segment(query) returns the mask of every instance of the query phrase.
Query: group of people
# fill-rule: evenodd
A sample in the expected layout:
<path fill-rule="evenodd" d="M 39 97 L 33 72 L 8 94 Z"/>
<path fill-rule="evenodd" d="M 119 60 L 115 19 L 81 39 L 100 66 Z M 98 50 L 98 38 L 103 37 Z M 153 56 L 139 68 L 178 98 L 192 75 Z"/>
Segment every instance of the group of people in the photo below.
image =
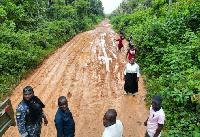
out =
<path fill-rule="evenodd" d="M 135 93 L 138 92 L 138 83 L 140 74 L 139 71 L 139 65 L 135 62 L 136 54 L 136 47 L 132 44 L 133 40 L 133 37 L 131 32 L 129 39 L 129 48 L 127 51 L 126 58 L 127 60 L 127 55 L 129 61 L 126 65 L 124 72 L 124 81 L 125 79 L 124 90 L 125 90 L 124 95 L 130 94 L 134 96 L 135 96 Z M 163 127 L 165 118 L 165 114 L 161 106 L 162 101 L 162 97 L 159 95 L 155 95 L 152 100 L 152 104 L 150 108 L 150 114 L 148 118 L 144 123 L 145 126 L 147 126 L 147 130 L 145 134 L 145 137 L 160 137 L 161 135 L 161 131 Z M 118 48 L 119 51 L 121 51 L 122 46 L 123 48 L 122 40 L 124 40 L 124 39 L 121 35 L 119 40 L 118 38 L 116 41 L 119 41 Z"/>
<path fill-rule="evenodd" d="M 161 131 L 163 128 L 165 118 L 165 114 L 161 106 L 161 105 L 163 98 L 159 95 L 154 95 L 151 101 L 152 101 L 152 104 L 150 108 L 150 112 L 149 116 L 145 122 L 144 121 L 144 126 L 147 126 L 147 129 L 145 134 L 144 137 L 161 137 Z M 109 109 L 105 114 L 103 119 L 103 123 L 106 128 L 105 129 L 102 137 L 122 137 L 123 135 L 123 124 L 120 120 L 116 120 L 117 114 L 116 110 L 112 109 Z"/>
<path fill-rule="evenodd" d="M 126 58 L 127 60 L 127 56 L 129 61 L 126 65 L 124 72 L 124 81 L 125 79 L 124 90 L 125 90 L 124 95 L 130 94 L 134 96 L 135 96 L 135 93 L 138 92 L 138 88 L 139 74 L 140 76 L 139 69 L 139 65 L 135 62 L 136 54 L 136 47 L 132 44 L 133 38 L 132 34 L 131 32 L 129 39 L 129 49 L 128 49 L 126 54 Z M 119 41 L 118 48 L 119 51 L 121 51 L 122 46 L 123 48 L 123 44 L 122 42 L 124 39 L 121 35 L 120 38 L 116 40 L 116 39 L 114 40 Z"/>
<path fill-rule="evenodd" d="M 45 106 L 40 99 L 36 96 L 34 94 L 33 88 L 30 86 L 26 86 L 23 90 L 23 99 L 19 104 L 16 110 L 16 114 L 17 124 L 18 130 L 22 137 L 40 137 L 42 124 L 42 119 L 43 119 L 45 127 L 48 123 L 48 121 L 44 112 L 43 109 Z M 74 137 L 75 135 L 75 123 L 72 114 L 69 109 L 68 104 L 68 102 L 65 96 L 62 96 L 58 98 L 58 105 L 59 107 L 56 113 L 54 121 L 57 132 L 57 137 Z M 152 104 L 150 108 L 150 114 L 148 118 L 144 123 L 145 126 L 147 126 L 147 130 L 145 134 L 145 137 L 160 137 L 161 135 L 161 131 L 163 127 L 165 118 L 165 115 L 161 105 L 163 98 L 159 95 L 155 95 L 152 100 Z M 105 127 L 105 129 L 102 135 L 102 137 L 122 137 L 123 135 L 123 123 L 119 120 L 117 120 L 117 113 L 115 109 L 109 109 L 105 114 L 103 118 L 103 124 Z"/>
<path fill-rule="evenodd" d="M 23 90 L 23 99 L 19 104 L 16 110 L 16 114 L 17 124 L 18 130 L 22 137 L 40 137 L 42 124 L 42 119 L 43 119 L 45 127 L 48 123 L 48 121 L 44 112 L 43 109 L 45 106 L 40 99 L 36 96 L 34 94 L 33 88 L 30 86 L 26 86 Z M 65 96 L 62 96 L 58 98 L 58 105 L 59 107 L 55 116 L 54 123 L 55 121 L 55 126 L 57 130 L 57 137 L 67 137 L 74 137 L 75 133 L 75 123 L 72 114 L 69 109 L 67 100 Z"/>
<path fill-rule="evenodd" d="M 43 109 L 45 106 L 40 99 L 36 96 L 34 94 L 33 88 L 30 86 L 26 86 L 23 90 L 23 100 L 19 104 L 16 110 L 17 127 L 22 137 L 40 137 L 42 124 L 42 118 L 45 126 L 49 123 Z M 54 121 L 57 132 L 57 137 L 75 137 L 75 123 L 72 114 L 69 109 L 67 100 L 65 96 L 58 97 L 58 105 L 59 107 L 56 113 Z M 136 50 L 132 43 L 133 38 L 131 33 L 129 39 L 129 43 L 130 49 L 127 50 L 126 59 L 128 55 L 129 64 L 127 62 L 124 72 L 124 78 L 125 82 L 124 87 L 125 92 L 124 95 L 131 94 L 134 96 L 136 92 L 138 92 L 139 70 L 139 65 L 135 61 L 136 54 Z M 165 114 L 161 106 L 163 98 L 159 95 L 155 95 L 152 100 L 152 104 L 150 108 L 150 113 L 148 119 L 144 123 L 145 126 L 147 126 L 147 130 L 144 137 L 161 137 L 161 131 L 163 127 L 165 118 Z M 105 127 L 102 137 L 123 137 L 123 124 L 121 121 L 116 119 L 118 113 L 113 109 L 109 109 L 105 114 L 103 118 L 103 124 Z M 115 41 L 119 41 L 118 47 L 120 51 L 123 46 L 122 41 L 124 39 L 121 35 L 121 38 Z"/>

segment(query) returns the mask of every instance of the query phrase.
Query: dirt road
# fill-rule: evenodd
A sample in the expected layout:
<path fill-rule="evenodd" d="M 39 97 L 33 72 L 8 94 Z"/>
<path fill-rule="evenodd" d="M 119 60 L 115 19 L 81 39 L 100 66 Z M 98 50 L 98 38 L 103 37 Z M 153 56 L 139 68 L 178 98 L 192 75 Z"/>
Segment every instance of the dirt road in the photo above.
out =
<path fill-rule="evenodd" d="M 49 58 L 44 61 L 42 65 L 38 68 L 28 77 L 21 82 L 12 93 L 11 98 L 12 104 L 15 110 L 17 106 L 22 99 L 22 90 L 25 86 L 29 85 L 33 87 L 36 95 L 43 101 L 46 106 L 44 110 L 49 121 L 48 126 L 43 126 L 42 129 L 41 137 L 56 137 L 56 130 L 54 124 L 54 118 L 58 107 L 57 102 L 58 97 L 62 95 L 67 96 L 69 107 L 74 117 L 76 125 L 76 130 L 75 137 L 101 137 L 104 130 L 103 122 L 102 119 L 106 111 L 110 108 L 116 109 L 118 114 L 117 119 L 120 119 L 124 125 L 124 137 L 143 137 L 146 130 L 146 127 L 142 124 L 148 116 L 148 110 L 146 109 L 144 100 L 145 96 L 145 91 L 142 78 L 140 78 L 139 85 L 139 91 L 135 97 L 129 96 L 123 96 L 123 87 L 124 83 L 123 76 L 124 67 L 127 62 L 125 58 L 126 50 L 126 46 L 121 53 L 117 53 L 117 43 L 113 40 L 120 37 L 111 29 L 112 25 L 105 19 L 93 30 L 81 33 L 77 35 L 71 40 L 65 44 L 51 55 Z M 7 131 L 4 137 L 21 137 L 16 127 L 10 127 Z M 126 45 L 127 41 L 123 41 L 124 45 Z"/>

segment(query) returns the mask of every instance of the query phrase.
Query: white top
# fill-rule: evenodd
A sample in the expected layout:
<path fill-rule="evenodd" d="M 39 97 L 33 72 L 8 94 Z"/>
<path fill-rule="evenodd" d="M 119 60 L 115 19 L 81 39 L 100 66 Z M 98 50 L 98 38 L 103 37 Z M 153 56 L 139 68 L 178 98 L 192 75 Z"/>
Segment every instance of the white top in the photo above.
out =
<path fill-rule="evenodd" d="M 139 77 L 140 73 L 139 72 L 139 65 L 136 63 L 135 62 L 132 66 L 129 62 L 127 65 L 126 63 L 126 69 L 125 67 L 124 75 L 126 75 L 126 73 L 137 73 L 137 77 Z"/>
<path fill-rule="evenodd" d="M 114 124 L 110 126 L 106 127 L 103 133 L 102 137 L 122 137 L 123 133 L 123 125 L 121 121 L 120 120 L 116 120 L 116 124 Z"/>
<path fill-rule="evenodd" d="M 131 50 L 133 49 L 130 49 L 130 52 L 132 55 L 135 54 L 135 49 Z"/>
<path fill-rule="evenodd" d="M 150 113 L 149 118 L 147 122 L 147 131 L 150 137 L 153 137 L 156 132 L 156 131 L 158 127 L 158 123 L 160 124 L 164 124 L 165 116 L 165 114 L 162 108 L 158 111 L 155 112 L 152 108 L 152 105 L 150 108 Z M 162 136 L 161 135 L 161 133 L 160 133 L 158 137 Z"/>

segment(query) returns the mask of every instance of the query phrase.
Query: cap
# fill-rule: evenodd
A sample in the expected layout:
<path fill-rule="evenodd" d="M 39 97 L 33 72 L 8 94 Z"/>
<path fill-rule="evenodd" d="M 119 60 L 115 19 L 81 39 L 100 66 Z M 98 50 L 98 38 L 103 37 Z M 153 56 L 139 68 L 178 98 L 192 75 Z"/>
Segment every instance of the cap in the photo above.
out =
<path fill-rule="evenodd" d="M 157 104 L 161 104 L 163 99 L 160 95 L 154 95 L 152 101 L 156 103 Z"/>
<path fill-rule="evenodd" d="M 33 91 L 33 88 L 30 86 L 26 86 L 23 90 L 23 92 L 32 91 Z"/>

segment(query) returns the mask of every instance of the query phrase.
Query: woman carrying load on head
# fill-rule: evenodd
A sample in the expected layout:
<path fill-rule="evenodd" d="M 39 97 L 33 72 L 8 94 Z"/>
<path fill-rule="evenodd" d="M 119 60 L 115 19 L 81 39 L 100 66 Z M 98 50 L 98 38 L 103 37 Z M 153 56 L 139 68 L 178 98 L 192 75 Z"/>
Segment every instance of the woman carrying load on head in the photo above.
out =
<path fill-rule="evenodd" d="M 139 66 L 136 62 L 135 64 L 135 58 L 133 57 L 132 56 L 129 62 L 129 63 L 126 64 L 126 67 L 124 73 L 124 78 L 125 82 L 124 87 L 125 92 L 124 95 L 127 95 L 127 93 L 131 93 L 134 97 L 135 95 L 135 93 L 138 92 L 138 88 L 139 74 L 140 76 L 139 70 Z"/>

